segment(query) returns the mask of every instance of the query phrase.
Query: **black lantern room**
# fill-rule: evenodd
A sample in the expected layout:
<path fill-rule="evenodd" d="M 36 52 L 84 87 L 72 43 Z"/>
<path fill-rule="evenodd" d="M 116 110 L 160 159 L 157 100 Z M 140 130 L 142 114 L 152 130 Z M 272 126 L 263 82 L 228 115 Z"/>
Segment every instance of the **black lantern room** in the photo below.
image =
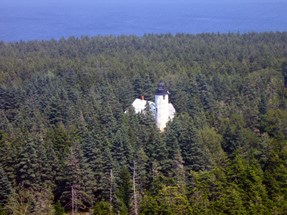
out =
<path fill-rule="evenodd" d="M 168 95 L 168 92 L 165 86 L 163 81 L 160 81 L 160 82 L 157 89 L 155 94 L 158 95 Z"/>

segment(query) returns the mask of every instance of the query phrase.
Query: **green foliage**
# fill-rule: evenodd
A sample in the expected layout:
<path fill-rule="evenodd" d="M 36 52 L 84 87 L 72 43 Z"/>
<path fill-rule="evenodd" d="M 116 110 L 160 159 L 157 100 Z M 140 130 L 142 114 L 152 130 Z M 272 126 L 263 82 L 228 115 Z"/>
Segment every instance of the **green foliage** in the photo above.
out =
<path fill-rule="evenodd" d="M 269 110 L 263 118 L 263 126 L 265 131 L 268 132 L 269 135 L 276 138 L 277 139 L 282 140 L 286 140 L 287 138 L 287 110 L 283 110 L 277 109 L 279 110 Z"/>
<path fill-rule="evenodd" d="M 0 215 L 8 215 L 8 213 L 0 204 Z"/>
<path fill-rule="evenodd" d="M 61 124 L 57 124 L 56 127 L 49 132 L 48 131 L 47 137 L 47 141 L 51 142 L 56 153 L 58 157 L 59 161 L 64 162 L 64 158 L 68 155 L 69 149 L 69 148 L 71 145 L 71 140 L 63 124 L 59 123 Z"/>
<path fill-rule="evenodd" d="M 10 182 L 9 182 L 5 172 L 4 171 L 0 166 L 0 205 L 2 205 L 2 206 L 6 204 L 9 196 L 10 195 L 12 194 L 12 187 Z"/>
<path fill-rule="evenodd" d="M 136 199 L 140 214 L 282 214 L 287 212 L 287 187 L 286 183 L 287 165 L 286 145 L 287 141 L 287 101 L 286 32 L 271 33 L 175 35 L 118 36 L 69 38 L 60 40 L 1 43 L 0 55 L 0 197 L 1 213 L 28 214 L 64 214 L 63 207 L 68 211 L 72 209 L 83 212 L 94 210 L 94 214 L 127 214 L 134 211 Z M 169 98 L 177 113 L 173 121 L 169 123 L 165 131 L 161 133 L 156 129 L 153 114 L 147 105 L 144 113 L 135 114 L 130 105 L 134 99 L 143 95 L 148 100 L 153 100 L 155 88 L 160 80 L 164 81 L 170 92 Z M 136 175 L 132 174 L 133 161 L 136 165 Z M 132 175 L 136 186 L 133 191 Z"/>
<path fill-rule="evenodd" d="M 202 143 L 206 151 L 204 152 L 210 157 L 210 161 L 213 166 L 220 166 L 224 164 L 227 158 L 226 159 L 226 155 L 223 150 L 221 146 L 223 139 L 221 135 L 217 133 L 215 129 L 212 129 L 208 127 L 206 127 L 198 131 L 198 141 Z"/>
<path fill-rule="evenodd" d="M 17 184 L 19 184 L 27 188 L 35 187 L 40 185 L 41 176 L 40 167 L 40 162 L 39 164 L 40 159 L 37 154 L 36 148 L 36 144 L 38 144 L 34 141 L 36 140 L 30 139 L 28 143 L 24 145 L 20 153 L 18 158 L 17 173 Z"/>
<path fill-rule="evenodd" d="M 38 188 L 37 189 L 31 188 L 25 188 L 22 186 L 18 186 L 13 194 L 9 196 L 8 203 L 7 201 L 6 208 L 10 215 L 11 214 L 19 214 L 24 215 L 33 214 L 54 214 L 54 209 L 52 205 L 53 200 L 53 196 L 50 189 L 46 187 Z"/>
<path fill-rule="evenodd" d="M 61 204 L 59 201 L 54 205 L 55 211 L 55 215 L 65 215 L 65 209 Z"/>
<path fill-rule="evenodd" d="M 141 208 L 140 213 L 140 214 L 147 215 L 159 214 L 160 208 L 160 207 L 157 201 L 154 197 L 147 195 L 143 198 L 140 208 Z"/>
<path fill-rule="evenodd" d="M 191 208 L 189 204 L 189 202 L 186 196 L 176 187 L 172 187 L 168 186 L 169 187 L 163 187 L 161 191 L 160 189 L 158 196 L 157 194 L 157 200 L 159 205 L 159 209 L 158 214 L 166 214 L 170 215 L 174 214 L 178 214 L 182 215 L 191 213 Z"/>
<path fill-rule="evenodd" d="M 282 66 L 282 71 L 284 79 L 284 84 L 287 89 L 287 63 L 285 62 Z"/>
<path fill-rule="evenodd" d="M 118 185 L 118 192 L 117 196 L 119 197 L 120 201 L 124 203 L 125 208 L 129 209 L 130 208 L 131 192 L 131 176 L 128 169 L 129 168 L 123 167 L 120 170 L 118 180 L 119 180 Z"/>
<path fill-rule="evenodd" d="M 73 211 L 72 205 L 79 210 L 87 210 L 87 208 L 91 208 L 93 201 L 94 201 L 95 183 L 93 175 L 83 156 L 81 151 L 78 146 L 71 149 L 70 154 L 68 158 L 68 161 L 65 167 L 65 175 L 63 181 L 64 184 L 62 188 L 62 193 L 60 198 L 62 203 L 66 209 L 72 209 Z"/>
<path fill-rule="evenodd" d="M 182 155 L 184 161 L 186 166 L 191 170 L 193 170 L 197 171 L 202 170 L 209 169 L 210 163 L 209 157 L 207 153 L 205 153 L 205 149 L 203 143 L 198 139 L 198 135 L 197 133 L 198 131 L 195 126 L 191 117 L 186 113 L 184 114 L 179 116 L 180 118 L 181 125 L 181 129 L 179 139 L 179 146 L 181 147 Z"/>
<path fill-rule="evenodd" d="M 93 215 L 106 215 L 113 214 L 111 210 L 110 206 L 111 205 L 107 202 L 100 201 L 102 202 L 97 202 L 94 207 L 93 210 Z"/>

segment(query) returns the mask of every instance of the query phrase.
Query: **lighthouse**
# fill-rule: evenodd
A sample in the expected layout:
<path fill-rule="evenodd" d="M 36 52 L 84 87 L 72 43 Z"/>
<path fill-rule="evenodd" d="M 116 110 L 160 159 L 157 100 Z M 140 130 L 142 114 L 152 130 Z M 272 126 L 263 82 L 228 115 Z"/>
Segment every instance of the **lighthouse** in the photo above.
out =
<path fill-rule="evenodd" d="M 166 126 L 167 122 L 170 120 L 169 117 L 169 109 L 168 92 L 164 85 L 165 84 L 161 81 L 159 84 L 157 89 L 155 93 L 155 102 L 156 110 L 155 117 L 156 125 L 159 130 L 163 131 Z"/>
<path fill-rule="evenodd" d="M 175 110 L 173 106 L 169 101 L 169 93 L 165 86 L 163 81 L 161 81 L 158 85 L 158 86 L 155 93 L 155 102 L 145 100 L 143 96 L 141 96 L 140 100 L 139 98 L 135 99 L 132 105 L 135 111 L 135 113 L 144 112 L 147 102 L 149 105 L 149 107 L 155 120 L 156 127 L 162 132 L 163 132 L 166 126 L 169 121 L 173 120 L 175 114 Z"/>

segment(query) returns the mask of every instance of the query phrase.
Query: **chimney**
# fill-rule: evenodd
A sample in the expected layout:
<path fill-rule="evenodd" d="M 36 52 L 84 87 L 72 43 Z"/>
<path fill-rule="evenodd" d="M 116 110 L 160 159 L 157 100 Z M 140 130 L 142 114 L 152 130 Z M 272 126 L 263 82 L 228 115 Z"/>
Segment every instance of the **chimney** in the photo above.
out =
<path fill-rule="evenodd" d="M 142 94 L 141 99 L 142 100 L 144 100 L 144 96 Z"/>

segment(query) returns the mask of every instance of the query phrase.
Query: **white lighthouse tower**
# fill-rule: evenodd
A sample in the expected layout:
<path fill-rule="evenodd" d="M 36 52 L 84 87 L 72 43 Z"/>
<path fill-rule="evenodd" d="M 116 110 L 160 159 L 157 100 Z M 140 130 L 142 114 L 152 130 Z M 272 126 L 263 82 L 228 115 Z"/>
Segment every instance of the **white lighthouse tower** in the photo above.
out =
<path fill-rule="evenodd" d="M 167 122 L 170 120 L 169 115 L 169 107 L 168 96 L 168 92 L 165 87 L 163 82 L 161 81 L 159 84 L 155 94 L 155 98 L 156 114 L 155 119 L 157 128 L 161 130 L 159 131 L 163 131 L 166 126 Z"/>
<path fill-rule="evenodd" d="M 162 132 L 163 132 L 168 122 L 168 121 L 173 120 L 174 117 L 176 112 L 172 104 L 170 102 L 169 104 L 168 95 L 169 94 L 162 81 L 159 84 L 155 94 L 155 102 L 145 100 L 143 96 L 141 96 L 140 100 L 139 98 L 135 99 L 132 105 L 136 113 L 144 112 L 146 107 L 147 102 L 154 117 L 156 123 L 156 127 Z"/>

